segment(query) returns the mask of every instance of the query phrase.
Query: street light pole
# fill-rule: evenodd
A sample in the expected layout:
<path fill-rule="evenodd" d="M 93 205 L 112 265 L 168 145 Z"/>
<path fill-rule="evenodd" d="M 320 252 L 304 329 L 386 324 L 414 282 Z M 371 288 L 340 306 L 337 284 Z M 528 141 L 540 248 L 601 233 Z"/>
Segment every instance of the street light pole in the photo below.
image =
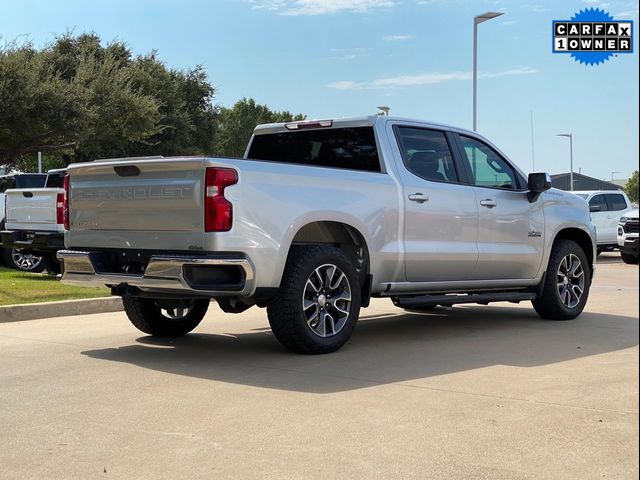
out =
<path fill-rule="evenodd" d="M 485 13 L 474 17 L 473 32 L 473 74 L 473 131 L 477 131 L 477 27 L 479 24 L 497 17 L 503 15 L 503 12 L 487 12 Z"/>
<path fill-rule="evenodd" d="M 565 137 L 569 138 L 570 144 L 570 191 L 574 191 L 573 172 L 573 148 L 572 143 L 573 135 L 571 134 L 558 134 L 555 136 Z"/>

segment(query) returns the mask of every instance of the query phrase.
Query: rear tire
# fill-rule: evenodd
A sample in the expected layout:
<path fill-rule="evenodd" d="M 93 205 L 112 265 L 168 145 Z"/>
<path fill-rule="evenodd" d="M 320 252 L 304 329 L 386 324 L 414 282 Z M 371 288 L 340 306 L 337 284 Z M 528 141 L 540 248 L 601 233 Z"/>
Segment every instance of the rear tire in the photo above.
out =
<path fill-rule="evenodd" d="M 4 263 L 10 268 L 24 272 L 35 273 L 41 273 L 45 268 L 45 263 L 43 257 L 24 252 L 18 249 L 11 249 L 13 250 L 4 249 Z"/>
<path fill-rule="evenodd" d="M 312 354 L 320 354 L 334 352 L 343 346 L 351 336 L 359 316 L 361 298 L 360 283 L 354 267 L 349 259 L 337 248 L 325 245 L 294 246 L 289 254 L 278 293 L 267 305 L 267 313 L 272 331 L 281 344 L 294 352 Z"/>
<path fill-rule="evenodd" d="M 533 307 L 542 318 L 552 320 L 567 320 L 576 318 L 583 310 L 587 302 L 591 281 L 591 273 L 585 253 L 577 243 L 571 240 L 558 240 L 553 247 L 550 257 L 541 296 L 537 299 L 532 301 Z"/>
<path fill-rule="evenodd" d="M 624 263 L 631 264 L 638 264 L 639 262 L 639 256 L 637 255 L 629 254 L 625 253 L 621 253 L 622 261 L 623 259 Z"/>
<path fill-rule="evenodd" d="M 183 336 L 197 327 L 205 315 L 209 305 L 210 300 L 164 300 L 125 296 L 122 300 L 125 311 L 132 324 L 141 331 L 154 336 L 165 337 Z"/>

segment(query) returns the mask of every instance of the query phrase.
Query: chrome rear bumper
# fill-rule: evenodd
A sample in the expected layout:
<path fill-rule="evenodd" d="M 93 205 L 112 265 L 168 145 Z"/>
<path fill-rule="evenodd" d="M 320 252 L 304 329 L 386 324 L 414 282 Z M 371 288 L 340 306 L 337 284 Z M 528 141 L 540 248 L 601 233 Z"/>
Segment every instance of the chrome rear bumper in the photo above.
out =
<path fill-rule="evenodd" d="M 105 272 L 100 272 L 93 258 L 101 252 L 59 250 L 56 257 L 63 265 L 62 283 L 91 287 L 128 285 L 149 292 L 163 292 L 196 294 L 206 296 L 230 296 L 239 297 L 250 296 L 255 288 L 255 270 L 249 259 L 243 257 L 213 256 L 201 257 L 184 255 L 151 256 L 142 275 Z M 194 279 L 205 277 L 209 268 L 213 270 L 228 269 L 241 269 L 240 281 L 233 285 L 198 284 Z M 198 267 L 199 274 L 190 278 L 189 269 Z"/>

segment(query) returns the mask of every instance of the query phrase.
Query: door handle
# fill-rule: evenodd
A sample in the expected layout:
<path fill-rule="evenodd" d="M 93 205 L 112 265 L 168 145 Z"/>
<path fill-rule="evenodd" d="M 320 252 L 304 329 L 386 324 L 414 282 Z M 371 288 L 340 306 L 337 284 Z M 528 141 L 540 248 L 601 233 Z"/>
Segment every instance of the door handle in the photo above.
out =
<path fill-rule="evenodd" d="M 429 198 L 421 193 L 419 192 L 417 193 L 408 195 L 408 200 L 413 201 L 421 204 L 429 200 Z"/>
<path fill-rule="evenodd" d="M 489 208 L 493 208 L 493 207 L 497 206 L 497 202 L 491 199 L 485 199 L 481 201 L 480 200 L 480 205 Z"/>

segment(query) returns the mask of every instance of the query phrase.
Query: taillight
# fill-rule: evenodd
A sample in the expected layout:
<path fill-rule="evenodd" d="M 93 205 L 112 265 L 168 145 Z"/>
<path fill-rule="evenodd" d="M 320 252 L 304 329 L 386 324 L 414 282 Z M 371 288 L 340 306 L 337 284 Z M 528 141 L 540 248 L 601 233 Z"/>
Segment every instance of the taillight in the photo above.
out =
<path fill-rule="evenodd" d="M 58 194 L 57 205 L 57 223 L 63 223 L 65 230 L 70 230 L 69 213 L 69 205 L 70 189 L 69 176 L 68 174 L 64 176 L 63 183 L 64 194 Z M 62 205 L 60 209 L 60 196 L 62 196 Z"/>
<path fill-rule="evenodd" d="M 65 195 L 62 193 L 58 193 L 56 196 L 56 223 L 60 225 L 60 224 L 64 224 L 64 199 Z"/>
<path fill-rule="evenodd" d="M 237 183 L 238 179 L 237 173 L 234 169 L 212 167 L 206 169 L 205 180 L 205 196 L 204 200 L 205 232 L 217 232 L 228 231 L 231 229 L 233 221 L 233 212 L 232 205 L 224 196 L 224 189 L 228 186 Z"/>

